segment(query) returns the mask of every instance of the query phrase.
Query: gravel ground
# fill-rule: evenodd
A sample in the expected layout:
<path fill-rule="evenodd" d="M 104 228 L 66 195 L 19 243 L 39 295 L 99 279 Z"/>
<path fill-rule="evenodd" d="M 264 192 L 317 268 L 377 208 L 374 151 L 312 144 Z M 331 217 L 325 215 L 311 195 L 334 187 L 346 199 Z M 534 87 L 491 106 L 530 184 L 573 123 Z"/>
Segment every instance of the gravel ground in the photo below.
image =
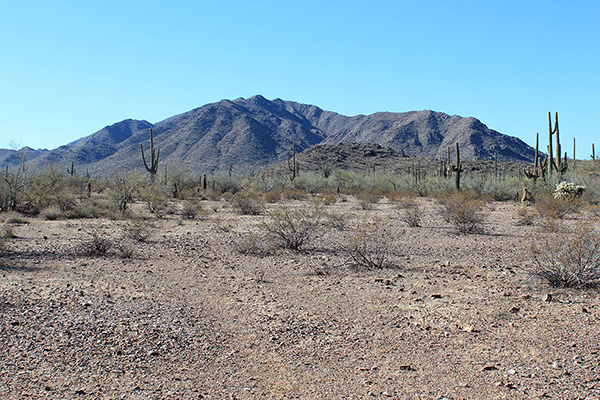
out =
<path fill-rule="evenodd" d="M 544 399 L 600 399 L 600 309 L 597 291 L 556 289 L 530 279 L 531 259 L 528 245 L 539 226 L 517 226 L 519 205 L 492 202 L 488 207 L 483 233 L 459 237 L 439 214 L 439 205 L 428 199 L 418 200 L 425 213 L 420 227 L 408 228 L 388 202 L 382 202 L 365 212 L 352 197 L 327 207 L 328 212 L 342 217 L 343 229 L 325 228 L 301 251 L 273 249 L 265 241 L 260 227 L 267 217 L 239 215 L 225 203 L 205 204 L 208 214 L 199 221 L 179 220 L 175 217 L 147 221 L 154 226 L 147 242 L 137 242 L 120 237 L 124 221 L 96 220 L 45 221 L 37 218 L 14 228 L 17 237 L 7 241 L 11 253 L 0 260 L 0 397 L 4 399 L 42 398 L 53 399 L 354 399 L 377 398 L 410 399 Z M 386 230 L 385 241 L 393 264 L 386 269 L 366 270 L 350 266 L 347 250 L 349 241 L 367 225 Z M 94 226 L 101 226 L 113 240 L 111 249 L 104 255 L 86 255 L 82 247 Z M 566 226 L 592 218 L 588 214 L 569 216 Z"/>

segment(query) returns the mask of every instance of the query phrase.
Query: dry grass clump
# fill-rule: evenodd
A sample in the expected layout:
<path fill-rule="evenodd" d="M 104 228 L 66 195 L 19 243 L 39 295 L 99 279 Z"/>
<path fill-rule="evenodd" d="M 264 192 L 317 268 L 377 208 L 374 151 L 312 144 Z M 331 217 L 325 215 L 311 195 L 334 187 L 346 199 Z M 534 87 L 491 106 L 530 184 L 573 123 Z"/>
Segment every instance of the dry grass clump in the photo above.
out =
<path fill-rule="evenodd" d="M 484 203 L 475 194 L 467 193 L 457 192 L 444 199 L 440 200 L 442 204 L 441 214 L 445 221 L 454 225 L 458 234 L 464 235 L 469 234 L 477 234 L 483 232 L 483 225 L 485 218 L 485 214 L 483 209 Z"/>
<path fill-rule="evenodd" d="M 288 206 L 284 206 L 276 210 L 269 212 L 267 221 L 263 221 L 261 226 L 273 239 L 280 247 L 293 250 L 299 250 L 306 245 L 313 239 L 317 232 L 323 215 L 323 209 L 320 205 L 313 204 L 313 205 L 294 208 Z"/>
<path fill-rule="evenodd" d="M 3 224 L 0 228 L 0 240 L 3 239 L 8 239 L 15 238 L 17 237 L 14 230 L 14 226 L 9 224 Z"/>
<path fill-rule="evenodd" d="M 195 201 L 185 201 L 183 207 L 181 211 L 181 215 L 183 219 L 190 220 L 194 220 L 202 217 L 207 213 L 202 207 L 202 205 Z"/>
<path fill-rule="evenodd" d="M 14 211 L 9 211 L 1 214 L 1 221 L 8 224 L 26 224 L 29 222 L 27 218 L 22 214 L 18 212 Z"/>
<path fill-rule="evenodd" d="M 304 199 L 308 197 L 308 193 L 304 190 L 303 190 L 296 188 L 290 188 L 292 189 L 287 189 L 283 191 L 282 190 L 281 196 L 283 199 L 290 200 L 300 200 Z"/>
<path fill-rule="evenodd" d="M 101 225 L 95 225 L 81 229 L 88 237 L 82 241 L 81 248 L 83 253 L 89 255 L 105 255 L 112 249 L 115 243 L 110 237 L 107 229 Z"/>
<path fill-rule="evenodd" d="M 519 226 L 530 226 L 534 225 L 535 221 L 536 215 L 531 209 L 524 206 L 520 207 L 517 213 L 517 218 L 516 225 Z"/>
<path fill-rule="evenodd" d="M 145 242 L 149 239 L 153 232 L 152 230 L 154 227 L 152 224 L 142 219 L 128 219 L 125 223 L 121 228 L 123 237 L 134 241 L 141 242 Z"/>
<path fill-rule="evenodd" d="M 397 250 L 399 244 L 398 240 L 405 232 L 397 230 L 391 223 L 385 223 L 378 219 L 367 221 L 365 218 L 359 227 L 356 234 L 349 238 L 346 247 L 346 251 L 348 255 L 348 261 L 351 266 L 356 268 L 372 270 L 385 268 L 393 266 L 393 257 Z"/>
<path fill-rule="evenodd" d="M 347 222 L 349 218 L 348 214 L 340 212 L 328 212 L 324 213 L 325 221 L 326 225 L 330 227 L 339 231 L 344 231 L 347 226 Z"/>
<path fill-rule="evenodd" d="M 277 191 L 273 190 L 269 191 L 268 191 L 263 194 L 264 201 L 268 203 L 276 203 L 281 200 L 281 193 Z"/>
<path fill-rule="evenodd" d="M 235 247 L 238 252 L 242 254 L 247 254 L 259 256 L 270 254 L 273 248 L 269 240 L 266 240 L 265 236 L 254 232 L 245 234 L 241 235 L 235 242 Z"/>
<path fill-rule="evenodd" d="M 250 188 L 240 191 L 231 197 L 231 202 L 233 206 L 239 210 L 241 214 L 246 215 L 262 215 L 265 209 L 264 201 L 261 195 L 254 190 Z"/>
<path fill-rule="evenodd" d="M 563 231 L 556 233 L 549 234 L 539 231 L 532 243 L 531 253 L 535 266 L 531 272 L 533 276 L 540 278 L 548 282 L 551 286 L 580 288 L 597 286 L 600 281 L 600 232 L 592 226 L 587 224 L 579 224 L 571 233 Z"/>
<path fill-rule="evenodd" d="M 558 219 L 562 219 L 569 214 L 574 214 L 578 212 L 581 206 L 581 201 L 578 199 L 566 200 L 561 197 L 554 197 L 553 195 L 545 194 L 537 197 L 535 207 L 540 215 L 545 218 Z"/>
<path fill-rule="evenodd" d="M 396 212 L 399 216 L 401 220 L 405 222 L 409 227 L 419 227 L 422 217 L 423 213 L 417 202 L 413 199 L 409 197 L 405 197 L 400 199 L 396 208 Z"/>
<path fill-rule="evenodd" d="M 359 200 L 359 206 L 364 210 L 372 210 L 375 206 L 381 199 L 382 195 L 379 191 L 374 190 L 366 191 L 367 190 L 356 193 L 355 197 Z"/>

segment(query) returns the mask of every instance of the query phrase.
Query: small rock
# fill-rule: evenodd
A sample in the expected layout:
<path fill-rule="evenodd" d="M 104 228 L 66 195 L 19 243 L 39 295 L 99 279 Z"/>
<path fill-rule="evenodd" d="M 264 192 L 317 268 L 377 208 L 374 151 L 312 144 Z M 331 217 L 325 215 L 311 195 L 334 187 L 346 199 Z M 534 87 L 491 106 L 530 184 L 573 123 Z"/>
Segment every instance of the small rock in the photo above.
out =
<path fill-rule="evenodd" d="M 527 300 L 531 298 L 531 295 L 527 294 L 524 294 L 520 296 L 521 298 L 522 299 Z"/>
<path fill-rule="evenodd" d="M 398 369 L 401 370 L 409 371 L 414 370 L 411 365 L 407 364 L 402 365 L 398 366 Z"/>
<path fill-rule="evenodd" d="M 513 375 L 516 373 L 516 370 L 512 369 L 510 369 L 506 372 L 508 372 L 508 374 Z"/>
<path fill-rule="evenodd" d="M 496 366 L 492 365 L 487 365 L 482 368 L 483 371 L 488 371 L 497 370 L 498 368 Z"/>
<path fill-rule="evenodd" d="M 439 299 L 443 297 L 441 294 L 434 294 L 430 296 L 435 299 Z"/>
<path fill-rule="evenodd" d="M 555 361 L 555 362 L 552 363 L 552 367 L 556 369 L 561 368 L 560 364 L 559 363 Z"/>
<path fill-rule="evenodd" d="M 508 312 L 515 314 L 513 313 L 517 313 L 521 310 L 518 307 L 514 306 L 508 310 L 510 311 Z"/>
<path fill-rule="evenodd" d="M 543 301 L 547 302 L 551 302 L 552 300 L 552 295 L 549 293 L 548 293 L 544 296 Z"/>

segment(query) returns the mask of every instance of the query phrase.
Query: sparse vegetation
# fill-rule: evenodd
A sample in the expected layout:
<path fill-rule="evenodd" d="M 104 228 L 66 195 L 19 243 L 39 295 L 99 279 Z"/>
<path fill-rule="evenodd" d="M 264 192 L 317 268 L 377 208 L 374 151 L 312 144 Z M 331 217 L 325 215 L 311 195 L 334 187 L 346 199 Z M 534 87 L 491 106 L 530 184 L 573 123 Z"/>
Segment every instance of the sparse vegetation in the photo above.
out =
<path fill-rule="evenodd" d="M 121 226 L 123 237 L 136 241 L 141 242 L 146 242 L 150 237 L 152 235 L 154 226 L 150 223 L 142 219 L 128 219 L 125 224 Z"/>
<path fill-rule="evenodd" d="M 445 221 L 454 225 L 457 233 L 462 235 L 482 233 L 485 216 L 483 209 L 483 202 L 472 194 L 457 192 L 442 201 L 442 207 L 441 212 Z"/>
<path fill-rule="evenodd" d="M 81 247 L 83 253 L 89 255 L 104 255 L 112 249 L 115 243 L 111 238 L 107 228 L 102 225 L 92 225 L 82 231 L 88 236 L 82 240 Z"/>
<path fill-rule="evenodd" d="M 354 235 L 348 239 L 346 249 L 348 256 L 348 261 L 350 265 L 357 268 L 369 269 L 380 269 L 393 266 L 393 258 L 398 247 L 399 239 L 405 232 L 395 229 L 393 225 L 389 223 L 385 224 L 379 219 L 368 220 L 364 219 Z"/>
<path fill-rule="evenodd" d="M 323 214 L 323 208 L 317 205 L 298 207 L 282 206 L 275 210 L 269 212 L 267 219 L 263 222 L 262 227 L 282 248 L 293 250 L 299 250 L 307 245 L 315 236 L 318 230 Z"/>
<path fill-rule="evenodd" d="M 409 227 L 419 227 L 421 222 L 422 216 L 422 212 L 419 206 L 415 200 L 411 198 L 402 198 L 399 202 L 396 210 L 401 220 L 405 222 Z"/>
<path fill-rule="evenodd" d="M 263 213 L 265 209 L 263 200 L 261 195 L 253 188 L 249 188 L 240 191 L 234 195 L 231 199 L 232 205 L 238 209 L 242 215 L 259 215 Z"/>
<path fill-rule="evenodd" d="M 583 288 L 597 285 L 600 281 L 600 232 L 590 224 L 578 224 L 572 233 L 563 231 L 556 233 L 538 232 L 533 241 L 531 253 L 535 264 L 531 274 L 548 282 L 551 286 Z"/>

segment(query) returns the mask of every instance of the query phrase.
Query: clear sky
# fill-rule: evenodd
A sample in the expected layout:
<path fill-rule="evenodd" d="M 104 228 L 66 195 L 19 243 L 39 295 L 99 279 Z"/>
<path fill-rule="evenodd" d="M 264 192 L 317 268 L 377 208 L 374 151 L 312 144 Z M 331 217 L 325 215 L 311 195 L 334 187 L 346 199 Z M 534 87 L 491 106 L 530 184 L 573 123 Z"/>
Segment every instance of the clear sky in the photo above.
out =
<path fill-rule="evenodd" d="M 427 109 L 477 118 L 492 129 L 520 138 L 533 146 L 538 131 L 544 148 L 547 143 L 547 111 L 558 111 L 563 149 L 572 154 L 572 137 L 578 138 L 577 158 L 589 157 L 594 140 L 600 150 L 600 1 L 515 1 L 509 0 L 447 1 L 258 0 L 234 1 L 116 1 L 0 0 L 0 147 L 8 148 L 10 142 L 35 148 L 56 148 L 126 118 L 145 119 L 153 123 L 211 102 L 255 95 L 307 103 L 346 115 L 369 114 L 378 111 L 400 112 Z"/>

